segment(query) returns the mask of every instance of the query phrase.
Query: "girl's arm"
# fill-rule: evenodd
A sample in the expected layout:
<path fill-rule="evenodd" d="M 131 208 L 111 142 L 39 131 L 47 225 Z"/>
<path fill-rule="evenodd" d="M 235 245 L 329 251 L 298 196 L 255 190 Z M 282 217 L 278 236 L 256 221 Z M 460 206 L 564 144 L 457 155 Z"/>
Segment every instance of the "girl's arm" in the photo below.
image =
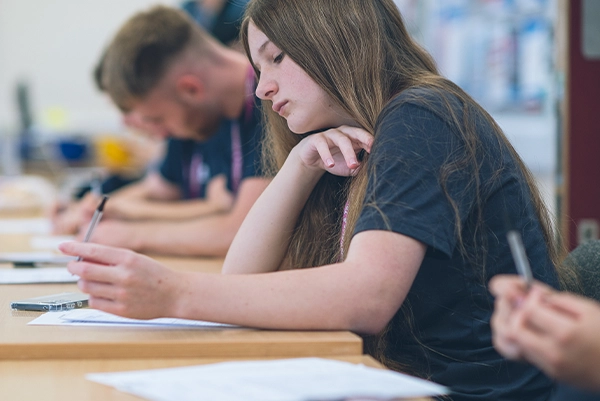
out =
<path fill-rule="evenodd" d="M 130 251 L 93 244 L 72 242 L 61 244 L 60 249 L 67 254 L 84 256 L 83 262 L 70 262 L 69 271 L 80 276 L 79 288 L 90 295 L 90 306 L 119 315 L 138 318 L 174 317 L 215 321 L 259 328 L 301 330 L 350 330 L 363 333 L 377 333 L 389 322 L 405 299 L 424 256 L 426 246 L 408 236 L 386 231 L 366 231 L 353 236 L 347 259 L 342 263 L 314 268 L 263 274 L 231 275 L 174 272 L 147 257 Z"/>
<path fill-rule="evenodd" d="M 426 246 L 412 238 L 389 231 L 372 230 L 361 232 L 353 237 L 346 260 L 341 263 L 314 268 L 272 273 L 218 275 L 174 272 L 146 257 L 129 251 L 87 243 L 66 243 L 59 246 L 64 253 L 83 256 L 84 262 L 70 262 L 69 271 L 80 276 L 79 288 L 89 294 L 92 307 L 125 316 L 144 318 L 166 316 L 217 321 L 246 326 L 276 329 L 317 330 L 350 330 L 367 333 L 377 333 L 389 322 L 405 299 L 424 257 Z M 273 271 L 280 265 L 287 239 L 281 239 L 292 226 L 289 215 L 296 216 L 323 170 L 342 175 L 351 175 L 359 166 L 356 155 L 359 149 L 370 151 L 372 137 L 362 130 L 346 126 L 320 134 L 311 135 L 294 148 L 282 171 L 255 205 L 232 247 L 232 255 L 225 261 L 243 272 Z"/>
<path fill-rule="evenodd" d="M 373 137 L 363 129 L 353 127 L 343 126 L 338 128 L 311 135 L 301 141 L 292 151 L 279 172 L 254 205 L 246 217 L 235 238 L 227 254 L 222 272 L 227 274 L 246 273 L 264 273 L 278 270 L 284 258 L 296 221 L 310 194 L 323 174 L 327 171 L 333 174 L 347 176 L 353 173 L 359 166 L 356 155 L 362 149 L 370 151 Z"/>

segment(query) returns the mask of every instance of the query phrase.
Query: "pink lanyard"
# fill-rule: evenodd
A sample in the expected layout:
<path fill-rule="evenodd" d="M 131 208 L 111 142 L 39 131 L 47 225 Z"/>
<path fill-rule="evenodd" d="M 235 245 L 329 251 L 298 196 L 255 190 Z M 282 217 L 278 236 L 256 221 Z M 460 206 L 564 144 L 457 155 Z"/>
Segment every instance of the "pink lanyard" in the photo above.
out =
<path fill-rule="evenodd" d="M 346 231 L 348 214 L 349 210 L 349 200 L 347 200 L 344 208 L 343 215 L 341 232 L 340 245 L 340 255 L 339 262 L 342 262 L 344 259 L 344 244 Z"/>
<path fill-rule="evenodd" d="M 233 194 L 237 194 L 242 179 L 243 161 L 240 124 L 239 120 L 231 121 L 231 126 L 230 130 L 231 140 L 232 163 L 231 170 L 231 185 Z M 203 155 L 200 153 L 195 153 L 192 158 L 189 169 L 189 190 L 191 198 L 197 198 L 201 192 L 204 178 L 200 181 L 200 174 L 199 170 L 203 164 Z M 254 96 L 255 74 L 253 68 L 249 67 L 246 77 L 245 84 L 245 98 L 246 96 L 244 115 L 244 124 L 247 124 L 252 119 L 254 102 Z"/>

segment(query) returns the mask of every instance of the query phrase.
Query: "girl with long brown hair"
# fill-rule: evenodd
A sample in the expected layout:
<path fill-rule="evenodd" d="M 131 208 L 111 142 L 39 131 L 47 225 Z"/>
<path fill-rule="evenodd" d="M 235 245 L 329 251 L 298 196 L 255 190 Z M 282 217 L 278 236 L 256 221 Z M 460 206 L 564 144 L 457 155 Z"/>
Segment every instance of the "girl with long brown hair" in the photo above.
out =
<path fill-rule="evenodd" d="M 60 246 L 65 253 L 84 256 L 85 262 L 71 262 L 69 270 L 81 276 L 80 289 L 91 294 L 90 306 L 122 315 L 143 318 L 170 316 L 210 320 L 272 329 L 350 330 L 364 335 L 368 351 L 392 368 L 404 370 L 449 386 L 454 400 L 547 399 L 553 382 L 533 367 L 505 360 L 492 348 L 489 322 L 494 303 L 486 287 L 491 276 L 515 270 L 505 238 L 507 219 L 522 233 L 536 278 L 558 288 L 560 276 L 555 269 L 557 256 L 547 215 L 529 172 L 492 118 L 460 88 L 440 76 L 431 57 L 410 38 L 393 0 L 251 0 L 242 28 L 242 41 L 259 79 L 256 93 L 262 100 L 268 129 L 264 161 L 275 177 L 244 221 L 228 253 L 221 276 L 173 272 L 146 257 L 119 249 L 72 243 Z"/>

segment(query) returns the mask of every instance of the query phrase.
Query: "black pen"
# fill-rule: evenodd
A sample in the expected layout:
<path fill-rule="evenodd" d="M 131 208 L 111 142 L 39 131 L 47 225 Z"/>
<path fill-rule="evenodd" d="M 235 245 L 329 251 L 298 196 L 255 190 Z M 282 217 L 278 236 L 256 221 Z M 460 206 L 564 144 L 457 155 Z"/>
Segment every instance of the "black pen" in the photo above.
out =
<path fill-rule="evenodd" d="M 85 236 L 83 242 L 88 242 L 103 213 L 104 206 L 108 199 L 108 196 L 105 195 L 96 209 L 89 225 Z M 83 259 L 79 256 L 76 261 L 80 261 Z"/>

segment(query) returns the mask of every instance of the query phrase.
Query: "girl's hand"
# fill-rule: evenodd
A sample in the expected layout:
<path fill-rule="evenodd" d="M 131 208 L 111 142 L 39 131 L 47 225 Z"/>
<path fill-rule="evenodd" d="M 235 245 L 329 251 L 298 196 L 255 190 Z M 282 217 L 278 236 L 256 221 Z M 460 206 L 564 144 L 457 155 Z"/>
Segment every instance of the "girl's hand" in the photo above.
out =
<path fill-rule="evenodd" d="M 495 297 L 495 310 L 491 322 L 494 346 L 501 354 L 511 359 L 523 359 L 537 366 L 550 376 L 558 380 L 589 389 L 600 390 L 600 369 L 597 369 L 597 362 L 600 358 L 600 340 L 598 336 L 600 329 L 600 303 L 564 292 L 558 292 L 536 281 L 530 290 L 526 291 L 524 283 L 520 276 L 495 276 L 490 283 L 490 290 Z"/>
<path fill-rule="evenodd" d="M 304 166 L 318 170 L 324 170 L 338 176 L 347 176 L 354 175 L 360 166 L 357 155 L 362 150 L 370 153 L 374 137 L 364 129 L 347 126 L 340 126 L 340 127 L 313 134 L 305 138 L 291 151 L 293 155 L 295 152 Z"/>
<path fill-rule="evenodd" d="M 84 260 L 70 262 L 67 267 L 70 272 L 80 277 L 78 284 L 80 290 L 90 295 L 89 303 L 90 307 L 122 316 L 141 319 L 146 319 L 169 316 L 176 316 L 176 301 L 182 292 L 179 287 L 182 282 L 180 274 L 170 270 L 164 266 L 150 258 L 125 249 L 116 248 L 90 243 L 67 242 L 60 245 L 59 250 L 68 255 L 81 256 Z"/>

